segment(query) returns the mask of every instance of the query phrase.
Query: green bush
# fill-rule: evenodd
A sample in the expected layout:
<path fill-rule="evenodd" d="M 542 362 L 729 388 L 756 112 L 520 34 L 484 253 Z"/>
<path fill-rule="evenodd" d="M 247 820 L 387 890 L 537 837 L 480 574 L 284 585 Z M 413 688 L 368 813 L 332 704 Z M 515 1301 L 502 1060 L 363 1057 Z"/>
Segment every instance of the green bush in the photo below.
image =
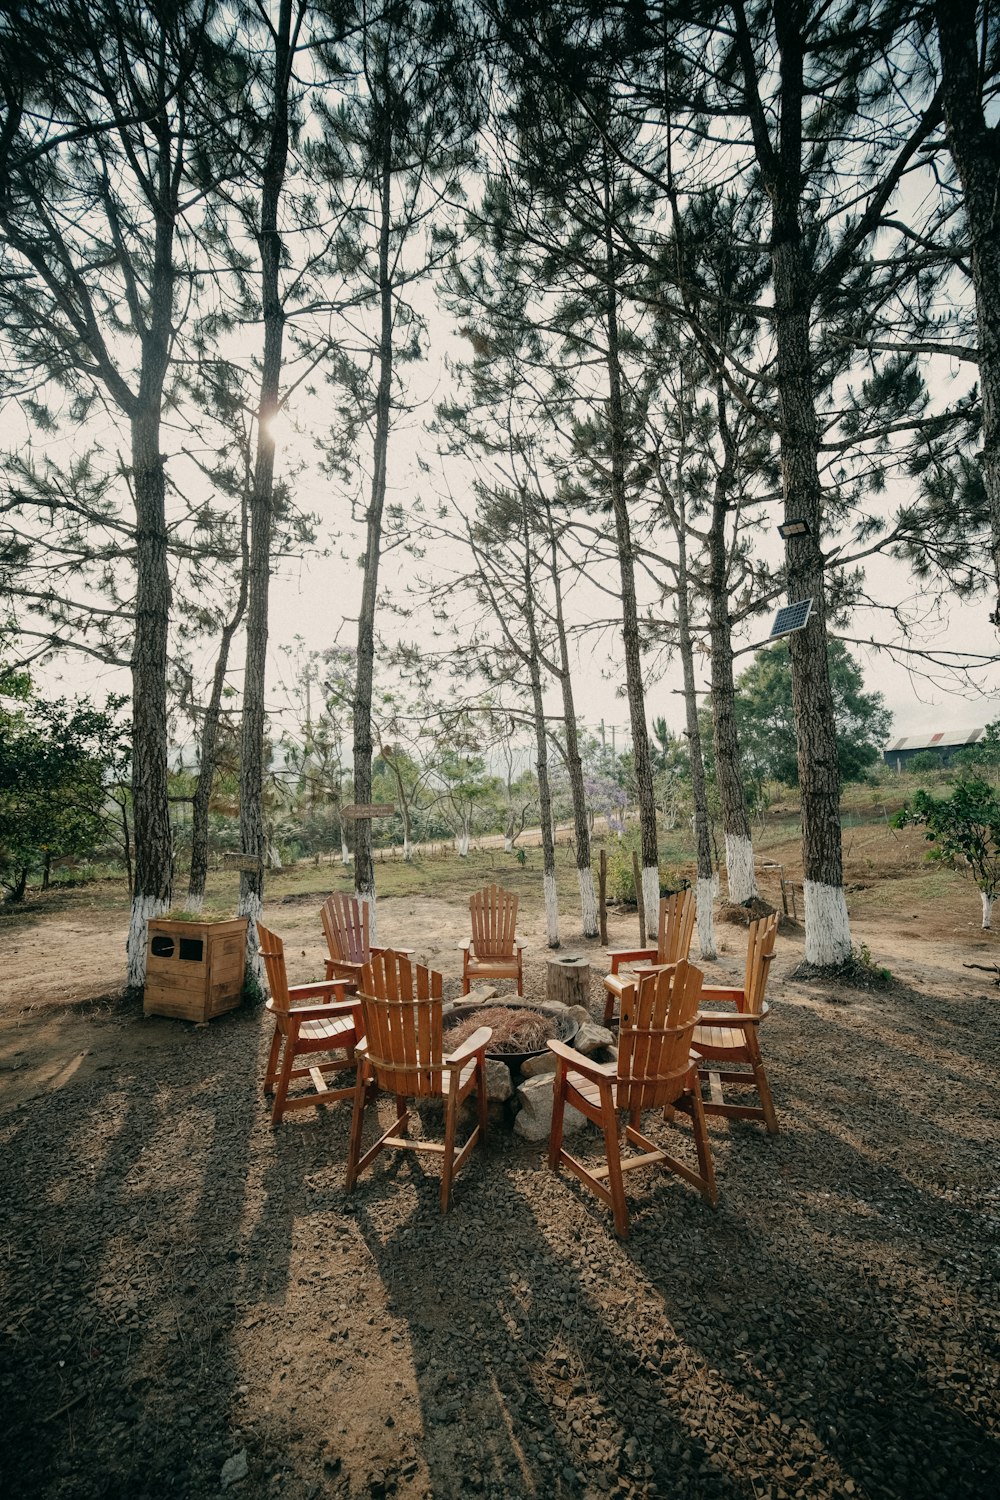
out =
<path fill-rule="evenodd" d="M 633 850 L 639 839 L 626 837 L 608 848 L 608 858 L 607 899 L 612 901 L 636 904 L 636 896 L 633 872 Z M 677 870 L 660 862 L 659 867 L 660 895 L 672 893 L 687 883 Z"/>

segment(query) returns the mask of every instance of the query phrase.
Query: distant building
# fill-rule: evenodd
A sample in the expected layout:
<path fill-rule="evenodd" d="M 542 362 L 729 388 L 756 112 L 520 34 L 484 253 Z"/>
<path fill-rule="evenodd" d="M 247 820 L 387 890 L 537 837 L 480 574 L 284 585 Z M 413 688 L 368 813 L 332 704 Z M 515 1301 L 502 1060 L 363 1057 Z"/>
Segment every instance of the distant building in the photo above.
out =
<path fill-rule="evenodd" d="M 916 755 L 929 751 L 937 754 L 943 767 L 947 765 L 956 750 L 975 745 L 985 735 L 985 729 L 981 727 L 970 730 L 952 730 L 940 732 L 927 736 L 918 735 L 902 737 L 883 752 L 883 759 L 886 765 L 898 772 L 905 770 Z"/>

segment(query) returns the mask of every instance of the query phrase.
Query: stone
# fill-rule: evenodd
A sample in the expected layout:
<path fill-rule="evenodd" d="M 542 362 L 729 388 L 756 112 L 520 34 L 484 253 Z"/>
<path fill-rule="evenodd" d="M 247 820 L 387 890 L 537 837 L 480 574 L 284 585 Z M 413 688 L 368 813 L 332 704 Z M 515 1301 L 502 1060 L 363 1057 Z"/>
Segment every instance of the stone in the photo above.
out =
<path fill-rule="evenodd" d="M 497 1102 L 504 1102 L 513 1095 L 513 1085 L 510 1070 L 507 1064 L 501 1061 L 487 1058 L 485 1064 L 486 1088 L 487 1100 Z"/>
<path fill-rule="evenodd" d="M 582 1005 L 575 1005 L 567 1008 L 569 1015 L 581 1025 L 589 1024 L 592 1020 L 592 1016 L 588 1008 Z"/>
<path fill-rule="evenodd" d="M 573 1042 L 574 1047 L 585 1056 L 590 1057 L 600 1050 L 612 1047 L 614 1043 L 614 1034 L 609 1030 L 589 1020 L 581 1025 Z"/>
<path fill-rule="evenodd" d="M 514 1122 L 514 1131 L 529 1141 L 547 1140 L 550 1134 L 553 1100 L 554 1074 L 550 1073 L 528 1078 L 518 1089 L 517 1095 L 521 1108 Z M 586 1118 L 568 1104 L 564 1113 L 564 1134 L 569 1135 L 576 1133 L 587 1123 Z"/>
<path fill-rule="evenodd" d="M 521 1072 L 524 1077 L 534 1077 L 549 1073 L 554 1073 L 556 1065 L 556 1058 L 551 1052 L 547 1051 L 536 1056 L 528 1058 L 521 1066 Z"/>
<path fill-rule="evenodd" d="M 222 1467 L 220 1478 L 220 1483 L 223 1490 L 227 1489 L 230 1485 L 238 1483 L 247 1477 L 248 1471 L 248 1462 L 247 1451 L 245 1447 L 225 1461 Z"/>

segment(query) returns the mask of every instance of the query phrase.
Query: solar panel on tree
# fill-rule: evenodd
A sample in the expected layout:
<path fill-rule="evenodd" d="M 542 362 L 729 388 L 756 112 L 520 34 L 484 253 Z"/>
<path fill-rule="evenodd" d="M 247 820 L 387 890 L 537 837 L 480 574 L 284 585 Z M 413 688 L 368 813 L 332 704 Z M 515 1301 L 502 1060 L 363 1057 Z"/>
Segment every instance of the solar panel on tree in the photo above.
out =
<path fill-rule="evenodd" d="M 771 629 L 769 639 L 774 639 L 791 633 L 805 627 L 811 615 L 813 598 L 780 607 L 776 614 Z"/>

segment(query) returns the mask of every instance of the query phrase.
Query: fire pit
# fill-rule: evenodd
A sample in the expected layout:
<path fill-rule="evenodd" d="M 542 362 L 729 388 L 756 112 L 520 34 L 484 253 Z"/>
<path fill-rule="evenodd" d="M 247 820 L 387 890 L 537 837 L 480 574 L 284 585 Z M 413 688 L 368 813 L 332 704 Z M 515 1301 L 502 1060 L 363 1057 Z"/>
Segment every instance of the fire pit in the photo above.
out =
<path fill-rule="evenodd" d="M 549 1038 L 571 1044 L 579 1029 L 579 1023 L 561 1007 L 557 1010 L 526 1002 L 515 1002 L 491 999 L 487 1001 L 458 1002 L 444 1019 L 446 1049 L 451 1050 L 480 1025 L 492 1026 L 494 1035 L 485 1053 L 488 1058 L 505 1063 L 514 1072 L 522 1068 L 525 1062 L 544 1053 Z"/>

